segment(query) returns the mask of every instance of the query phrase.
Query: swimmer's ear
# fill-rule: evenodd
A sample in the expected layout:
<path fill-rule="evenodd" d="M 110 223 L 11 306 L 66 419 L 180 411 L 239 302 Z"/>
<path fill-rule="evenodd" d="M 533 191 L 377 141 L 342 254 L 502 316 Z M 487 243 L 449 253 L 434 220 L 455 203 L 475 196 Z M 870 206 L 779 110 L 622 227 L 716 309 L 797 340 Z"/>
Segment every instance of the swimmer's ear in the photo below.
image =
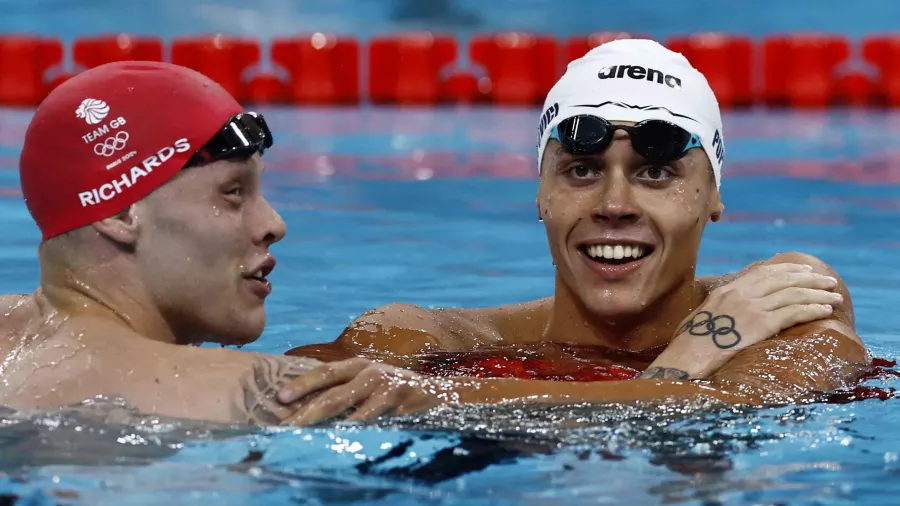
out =
<path fill-rule="evenodd" d="M 125 245 L 132 246 L 136 243 L 138 235 L 138 221 L 134 209 L 134 205 L 129 207 L 113 216 L 102 220 L 97 221 L 92 224 L 95 230 L 101 235 L 121 245 Z"/>
<path fill-rule="evenodd" d="M 721 215 L 724 210 L 724 206 L 721 202 L 719 203 L 718 204 L 717 209 L 712 213 L 710 218 L 712 222 L 717 222 L 721 219 Z"/>
<path fill-rule="evenodd" d="M 721 218 L 721 216 L 724 210 L 724 205 L 721 201 L 717 191 L 715 201 L 711 204 L 712 210 L 710 216 L 710 220 L 713 222 L 718 222 Z"/>
<path fill-rule="evenodd" d="M 710 208 L 709 215 L 709 220 L 714 223 L 722 219 L 722 212 L 725 211 L 725 204 L 722 203 L 722 194 L 718 192 L 720 190 L 713 185 L 713 194 L 712 199 L 709 204 Z"/>

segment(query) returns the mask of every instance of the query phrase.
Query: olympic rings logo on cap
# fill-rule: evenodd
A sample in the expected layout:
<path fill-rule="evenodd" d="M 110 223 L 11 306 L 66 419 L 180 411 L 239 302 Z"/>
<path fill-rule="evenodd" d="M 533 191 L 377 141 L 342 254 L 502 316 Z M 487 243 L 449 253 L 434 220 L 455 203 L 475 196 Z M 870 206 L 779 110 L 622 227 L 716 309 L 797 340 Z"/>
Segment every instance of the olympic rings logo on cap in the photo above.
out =
<path fill-rule="evenodd" d="M 102 142 L 94 145 L 94 151 L 96 155 L 108 157 L 125 148 L 130 135 L 124 131 L 120 131 L 115 136 L 107 138 Z"/>

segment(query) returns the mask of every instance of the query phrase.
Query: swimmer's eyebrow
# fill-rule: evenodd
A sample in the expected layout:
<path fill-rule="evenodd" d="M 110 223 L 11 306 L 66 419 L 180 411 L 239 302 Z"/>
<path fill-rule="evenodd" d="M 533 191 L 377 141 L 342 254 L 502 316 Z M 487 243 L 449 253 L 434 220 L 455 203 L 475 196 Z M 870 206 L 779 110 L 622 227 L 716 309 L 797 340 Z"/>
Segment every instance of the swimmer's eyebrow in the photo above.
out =
<path fill-rule="evenodd" d="M 265 165 L 261 162 L 256 163 L 250 160 L 233 160 L 237 163 L 228 164 L 228 168 L 226 172 L 223 172 L 223 177 L 234 179 L 248 180 L 257 178 L 262 176 L 265 171 Z"/>
<path fill-rule="evenodd" d="M 258 170 L 260 175 L 264 174 L 266 170 L 266 166 L 264 161 L 260 158 L 255 161 L 251 158 L 241 164 L 242 168 L 241 170 L 250 173 L 256 174 Z"/>
<path fill-rule="evenodd" d="M 590 154 L 575 154 L 567 152 L 562 147 L 558 147 L 553 154 L 556 156 L 556 165 L 567 163 L 578 160 L 594 160 L 598 158 L 602 158 L 602 153 Z"/>

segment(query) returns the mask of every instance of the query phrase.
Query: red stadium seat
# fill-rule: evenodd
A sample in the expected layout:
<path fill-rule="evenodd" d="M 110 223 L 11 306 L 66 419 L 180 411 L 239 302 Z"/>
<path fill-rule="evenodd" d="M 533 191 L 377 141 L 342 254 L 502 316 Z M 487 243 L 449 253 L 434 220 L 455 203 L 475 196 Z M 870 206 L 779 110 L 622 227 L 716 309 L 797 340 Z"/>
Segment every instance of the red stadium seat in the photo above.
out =
<path fill-rule="evenodd" d="M 624 32 L 597 32 L 584 36 L 578 36 L 568 39 L 565 44 L 565 50 L 564 61 L 568 63 L 583 56 L 592 49 L 603 44 L 614 40 L 627 39 L 650 38 L 645 36 Z"/>
<path fill-rule="evenodd" d="M 151 37 L 140 37 L 127 34 L 118 34 L 76 39 L 73 45 L 73 60 L 76 64 L 89 69 L 106 63 L 130 60 L 163 61 L 163 47 L 162 42 L 159 38 Z"/>
<path fill-rule="evenodd" d="M 441 82 L 441 95 L 445 101 L 455 103 L 482 103 L 488 100 L 490 88 L 490 81 L 487 77 L 479 79 L 471 73 L 463 72 L 454 72 Z"/>
<path fill-rule="evenodd" d="M 864 38 L 862 42 L 862 53 L 864 60 L 877 68 L 879 72 L 879 77 L 873 85 L 872 94 L 875 101 L 893 107 L 900 107 L 900 35 L 883 35 L 881 36 L 872 36 Z"/>
<path fill-rule="evenodd" d="M 849 57 L 850 45 L 846 38 L 840 36 L 816 34 L 798 34 L 770 37 L 765 39 L 763 49 L 764 66 L 763 99 L 767 104 L 775 106 L 788 106 L 804 108 L 822 108 L 838 101 L 838 80 L 835 72 L 836 66 Z"/>
<path fill-rule="evenodd" d="M 470 59 L 484 67 L 490 80 L 490 101 L 496 104 L 513 105 L 532 105 L 541 103 L 561 73 L 558 67 L 558 46 L 554 39 L 533 34 L 511 32 L 505 33 L 474 36 L 470 44 Z"/>
<path fill-rule="evenodd" d="M 246 102 L 257 104 L 276 104 L 288 102 L 288 86 L 276 76 L 271 74 L 262 73 L 257 75 L 244 85 L 244 90 L 242 93 Z"/>
<path fill-rule="evenodd" d="M 137 60 L 150 61 L 163 61 L 162 41 L 158 38 L 146 37 L 138 37 L 127 34 L 114 34 L 93 37 L 76 39 L 73 45 L 73 61 L 75 65 L 74 71 L 59 73 L 51 78 L 49 84 L 49 90 L 54 89 L 81 71 L 108 63 L 119 61 Z"/>
<path fill-rule="evenodd" d="M 65 82 L 73 77 L 78 72 L 60 72 L 55 75 L 49 79 L 47 86 L 48 86 L 48 93 L 52 91 Z"/>
<path fill-rule="evenodd" d="M 61 64 L 63 55 L 63 43 L 57 39 L 20 35 L 0 35 L 0 104 L 19 106 L 35 106 L 49 93 L 50 88 L 45 79 L 45 74 L 48 69 Z"/>
<path fill-rule="evenodd" d="M 451 36 L 434 35 L 428 32 L 403 34 L 374 38 L 369 45 L 369 98 L 373 103 L 432 104 L 442 100 L 440 81 L 440 73 L 443 68 L 457 59 L 457 43 Z"/>
<path fill-rule="evenodd" d="M 258 41 L 249 39 L 231 38 L 219 35 L 184 38 L 177 38 L 172 42 L 171 57 L 173 63 L 193 69 L 204 74 L 221 85 L 241 102 L 247 100 L 243 93 L 246 88 L 242 83 L 242 75 L 245 70 L 259 62 L 260 58 L 260 45 Z"/>
<path fill-rule="evenodd" d="M 359 102 L 359 43 L 354 39 L 346 39 L 317 33 L 298 37 L 274 39 L 272 46 L 272 60 L 287 71 L 291 79 L 286 91 L 287 99 L 292 102 L 302 104 L 350 104 Z"/>
<path fill-rule="evenodd" d="M 705 75 L 722 108 L 751 105 L 754 101 L 753 74 L 753 43 L 749 37 L 743 37 L 712 33 L 707 33 L 669 38 L 665 44 L 671 50 L 683 54 L 693 66 Z"/>
<path fill-rule="evenodd" d="M 877 99 L 875 83 L 865 73 L 859 72 L 849 72 L 837 78 L 836 87 L 837 103 L 841 105 L 860 107 L 870 105 Z"/>

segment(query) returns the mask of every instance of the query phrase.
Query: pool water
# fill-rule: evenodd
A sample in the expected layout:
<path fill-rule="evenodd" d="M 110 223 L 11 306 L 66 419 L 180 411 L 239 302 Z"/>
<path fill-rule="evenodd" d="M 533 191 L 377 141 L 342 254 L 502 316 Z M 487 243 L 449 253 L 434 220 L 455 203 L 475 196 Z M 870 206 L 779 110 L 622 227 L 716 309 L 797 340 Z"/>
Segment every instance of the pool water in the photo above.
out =
<path fill-rule="evenodd" d="M 117 399 L 103 399 L 38 417 L 0 411 L 0 504 L 152 504 L 354 504 L 542 504 L 557 500 L 572 504 L 787 504 L 886 504 L 900 494 L 900 404 L 891 391 L 900 383 L 888 370 L 863 384 L 883 397 L 850 402 L 848 393 L 823 403 L 758 410 L 619 407 L 599 406 L 450 408 L 363 425 L 337 423 L 315 428 L 258 430 L 141 416 Z M 269 300 L 270 324 L 262 338 L 245 349 L 277 353 L 302 344 L 331 341 L 361 311 L 398 300 L 430 307 L 498 305 L 551 295 L 554 271 L 536 212 L 535 121 L 540 111 L 515 109 L 263 108 L 276 136 L 276 147 L 267 154 L 266 192 L 288 224 L 289 236 L 273 248 L 280 264 L 271 277 L 275 290 Z M 900 272 L 894 260 L 900 246 L 900 147 L 900 114 L 873 112 L 782 113 L 751 111 L 725 115 L 727 154 L 723 183 L 724 220 L 708 227 L 700 254 L 698 275 L 725 273 L 781 251 L 800 250 L 820 257 L 834 267 L 852 291 L 858 331 L 877 358 L 900 358 Z M 31 110 L 0 110 L 0 208 L 4 237 L 0 251 L 2 292 L 30 292 L 37 282 L 36 248 L 39 238 L 18 192 L 16 161 Z"/>

